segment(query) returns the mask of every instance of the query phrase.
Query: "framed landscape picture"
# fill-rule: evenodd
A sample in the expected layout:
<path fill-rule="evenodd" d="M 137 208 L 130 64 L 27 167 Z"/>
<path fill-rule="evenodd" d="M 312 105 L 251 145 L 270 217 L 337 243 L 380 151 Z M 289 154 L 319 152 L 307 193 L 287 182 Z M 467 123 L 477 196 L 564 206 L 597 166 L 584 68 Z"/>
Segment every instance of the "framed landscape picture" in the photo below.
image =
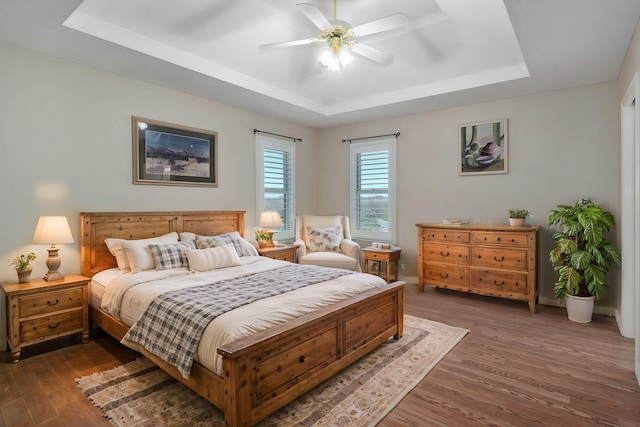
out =
<path fill-rule="evenodd" d="M 502 119 L 496 121 L 476 123 L 461 125 L 459 135 L 460 157 L 460 175 L 501 174 L 508 173 L 508 119 Z"/>
<path fill-rule="evenodd" d="M 133 184 L 196 186 L 218 187 L 217 173 L 217 152 L 218 136 L 216 132 L 146 119 L 134 116 L 132 120 L 133 124 Z"/>

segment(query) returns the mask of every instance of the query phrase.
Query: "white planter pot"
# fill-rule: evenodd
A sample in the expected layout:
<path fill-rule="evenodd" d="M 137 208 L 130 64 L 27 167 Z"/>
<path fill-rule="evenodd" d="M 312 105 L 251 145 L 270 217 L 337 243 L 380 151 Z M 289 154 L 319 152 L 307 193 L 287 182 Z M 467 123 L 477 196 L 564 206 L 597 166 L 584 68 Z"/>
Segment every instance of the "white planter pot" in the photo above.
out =
<path fill-rule="evenodd" d="M 581 297 L 566 295 L 565 298 L 567 312 L 569 320 L 579 323 L 587 323 L 591 322 L 593 311 L 595 296 L 587 297 Z"/>

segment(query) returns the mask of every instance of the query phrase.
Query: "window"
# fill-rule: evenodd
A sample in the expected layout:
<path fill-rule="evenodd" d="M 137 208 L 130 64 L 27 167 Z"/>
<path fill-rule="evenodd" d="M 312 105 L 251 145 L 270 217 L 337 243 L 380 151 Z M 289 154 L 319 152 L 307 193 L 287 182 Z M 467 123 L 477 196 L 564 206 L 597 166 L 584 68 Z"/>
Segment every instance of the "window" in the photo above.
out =
<path fill-rule="evenodd" d="M 290 239 L 294 237 L 295 204 L 294 172 L 295 168 L 295 148 L 293 142 L 281 139 L 257 134 L 257 193 L 258 193 L 256 222 L 259 222 L 260 214 L 263 210 L 274 210 L 280 213 L 284 225 L 278 232 L 278 239 Z"/>
<path fill-rule="evenodd" d="M 391 241 L 395 240 L 395 164 L 396 138 L 382 139 L 372 142 L 351 143 L 350 147 L 351 189 L 351 233 L 353 237 L 365 239 Z"/>

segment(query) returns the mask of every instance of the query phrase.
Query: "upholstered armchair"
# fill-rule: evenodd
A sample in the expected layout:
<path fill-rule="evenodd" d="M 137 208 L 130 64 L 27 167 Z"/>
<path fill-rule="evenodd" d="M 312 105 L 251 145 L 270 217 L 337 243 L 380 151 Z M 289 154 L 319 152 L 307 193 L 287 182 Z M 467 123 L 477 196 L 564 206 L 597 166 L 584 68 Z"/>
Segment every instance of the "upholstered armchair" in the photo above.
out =
<path fill-rule="evenodd" d="M 360 247 L 357 243 L 351 240 L 349 221 L 349 217 L 337 215 L 331 216 L 298 215 L 295 221 L 295 244 L 297 248 L 297 257 L 298 263 L 303 264 L 347 269 L 356 271 L 360 271 L 359 258 Z"/>

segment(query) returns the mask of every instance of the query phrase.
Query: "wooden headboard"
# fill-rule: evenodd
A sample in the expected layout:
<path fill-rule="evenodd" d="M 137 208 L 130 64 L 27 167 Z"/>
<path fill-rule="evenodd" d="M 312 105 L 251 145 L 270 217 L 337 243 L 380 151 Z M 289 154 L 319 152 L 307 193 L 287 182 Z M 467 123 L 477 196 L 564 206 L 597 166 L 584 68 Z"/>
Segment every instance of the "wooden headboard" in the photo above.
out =
<path fill-rule="evenodd" d="M 80 213 L 82 242 L 81 246 L 81 271 L 84 276 L 90 277 L 99 272 L 117 266 L 115 258 L 109 251 L 104 242 L 108 238 L 117 238 L 134 240 L 160 236 L 174 231 L 179 233 L 189 231 L 197 234 L 211 236 L 233 231 L 237 231 L 244 237 L 244 217 L 245 211 L 181 211 L 169 212 L 114 212 Z"/>

